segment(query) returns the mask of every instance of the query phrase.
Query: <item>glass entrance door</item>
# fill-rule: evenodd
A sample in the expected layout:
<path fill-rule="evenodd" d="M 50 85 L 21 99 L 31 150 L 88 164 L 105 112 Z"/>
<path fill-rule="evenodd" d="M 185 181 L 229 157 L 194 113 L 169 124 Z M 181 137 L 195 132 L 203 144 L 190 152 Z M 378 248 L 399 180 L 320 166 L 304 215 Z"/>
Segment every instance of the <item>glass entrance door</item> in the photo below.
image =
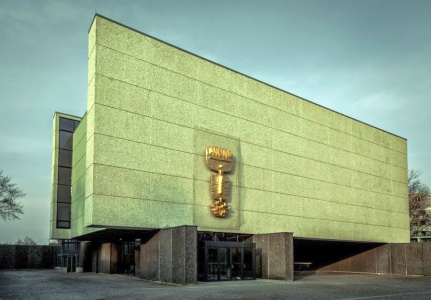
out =
<path fill-rule="evenodd" d="M 134 241 L 132 242 L 123 242 L 119 245 L 121 245 L 121 249 L 119 267 L 118 269 L 119 273 L 124 273 L 128 275 L 130 274 L 135 275 L 135 243 Z"/>
<path fill-rule="evenodd" d="M 79 256 L 77 255 L 69 255 L 65 254 L 67 255 L 58 255 L 57 260 L 58 258 L 58 264 L 57 266 L 66 268 L 67 272 L 76 272 L 76 269 L 78 265 Z"/>
<path fill-rule="evenodd" d="M 250 279 L 255 279 L 255 245 L 251 243 L 227 242 L 217 241 L 218 242 L 210 241 L 205 241 L 205 274 L 204 279 L 208 281 L 235 280 Z"/>
<path fill-rule="evenodd" d="M 75 256 L 67 256 L 67 272 L 76 272 L 77 261 L 77 257 Z"/>

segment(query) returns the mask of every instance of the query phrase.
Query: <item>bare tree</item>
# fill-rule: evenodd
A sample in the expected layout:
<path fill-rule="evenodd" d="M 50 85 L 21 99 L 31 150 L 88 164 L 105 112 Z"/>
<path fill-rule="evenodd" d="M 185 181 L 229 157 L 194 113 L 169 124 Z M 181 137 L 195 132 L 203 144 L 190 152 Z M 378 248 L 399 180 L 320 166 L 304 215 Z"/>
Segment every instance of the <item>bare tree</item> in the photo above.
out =
<path fill-rule="evenodd" d="M 422 172 L 418 170 L 410 170 L 408 178 L 409 204 L 410 226 L 410 236 L 415 237 L 422 233 L 427 231 L 431 231 L 431 218 L 430 203 L 431 205 L 430 191 L 429 187 L 418 178 L 422 175 Z"/>
<path fill-rule="evenodd" d="M 15 243 L 18 245 L 37 245 L 37 243 L 31 238 L 27 236 L 23 239 L 24 240 L 18 239 L 19 240 Z"/>
<path fill-rule="evenodd" d="M 25 196 L 25 193 L 18 187 L 13 183 L 11 183 L 11 178 L 3 175 L 3 171 L 1 169 L 0 172 L 0 218 L 6 221 L 10 220 L 19 219 L 19 215 L 23 213 L 23 209 L 22 205 L 18 202 L 16 200 Z"/>

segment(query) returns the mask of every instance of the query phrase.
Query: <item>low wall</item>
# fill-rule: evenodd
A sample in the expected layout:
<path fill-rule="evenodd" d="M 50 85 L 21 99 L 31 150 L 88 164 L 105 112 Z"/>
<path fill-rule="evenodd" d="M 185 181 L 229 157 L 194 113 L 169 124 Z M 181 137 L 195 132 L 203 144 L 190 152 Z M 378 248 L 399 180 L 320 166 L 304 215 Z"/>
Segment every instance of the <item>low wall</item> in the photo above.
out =
<path fill-rule="evenodd" d="M 318 269 L 318 271 L 354 272 L 365 273 L 387 274 L 400 275 L 420 275 L 431 276 L 431 243 L 410 243 L 408 244 L 387 244 L 336 262 Z"/>
<path fill-rule="evenodd" d="M 57 248 L 54 246 L 30 245 L 0 245 L 0 269 L 31 269 L 50 268 L 54 268 L 56 259 L 56 252 Z"/>

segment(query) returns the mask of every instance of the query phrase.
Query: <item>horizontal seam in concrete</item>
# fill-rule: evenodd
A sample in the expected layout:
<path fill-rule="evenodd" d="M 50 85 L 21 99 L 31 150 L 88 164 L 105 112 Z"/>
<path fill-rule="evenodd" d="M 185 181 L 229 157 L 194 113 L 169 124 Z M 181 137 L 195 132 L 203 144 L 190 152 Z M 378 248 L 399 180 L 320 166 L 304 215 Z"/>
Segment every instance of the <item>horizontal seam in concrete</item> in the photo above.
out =
<path fill-rule="evenodd" d="M 351 117 L 338 112 L 298 96 L 275 87 L 251 77 L 220 65 L 216 63 L 206 59 L 190 53 L 191 55 L 196 56 L 202 59 L 215 65 L 221 66 L 223 68 L 232 71 L 237 74 L 253 80 L 257 82 L 265 85 L 271 88 L 282 92 L 295 97 L 299 100 L 305 101 L 311 104 L 324 109 L 332 112 L 336 114 L 347 118 L 353 121 L 357 122 L 391 136 L 401 139 L 406 140 L 406 139 L 381 129 L 374 126 L 355 119 Z M 166 68 L 143 59 L 118 50 L 102 44 L 96 41 L 95 45 L 96 44 L 116 52 L 150 64 L 166 70 L 170 72 L 175 73 L 184 77 L 210 85 L 212 85 L 208 83 L 199 80 L 196 74 L 197 78 L 190 77 L 184 74 L 171 69 Z M 259 101 L 239 94 L 237 92 L 230 91 L 218 86 L 213 86 L 219 89 L 243 97 L 261 104 L 287 113 L 296 116 L 296 115 L 284 110 Z M 304 116 L 297 116 L 299 117 L 317 124 L 339 131 L 344 133 L 345 132 L 339 130 L 303 117 Z M 387 147 L 390 149 L 400 152 L 399 150 Z M 378 145 L 381 145 L 373 141 L 367 140 Z M 168 45 L 177 49 L 179 48 L 172 45 Z M 355 136 L 350 133 L 345 133 L 353 136 Z M 182 51 L 187 52 L 186 50 L 180 49 Z M 150 37 L 154 39 L 154 37 Z M 166 44 L 168 43 L 162 42 Z M 271 96 L 272 99 L 272 93 Z"/>
<path fill-rule="evenodd" d="M 305 137 L 289 132 L 276 128 L 259 123 L 255 122 L 252 120 L 246 119 L 232 115 L 229 116 L 248 122 L 281 132 L 287 134 L 295 136 L 299 138 L 317 143 L 322 145 L 328 147 L 335 149 L 367 158 L 390 166 L 394 166 L 403 169 L 407 169 L 402 166 L 390 163 L 377 159 L 373 157 L 364 155 L 361 153 L 354 152 L 328 144 L 315 140 L 309 139 Z M 214 111 L 220 113 L 228 114 L 228 113 L 220 111 L 210 108 L 185 100 L 155 91 L 151 90 L 126 82 L 101 74 L 97 73 L 97 75 L 112 79 L 126 84 L 134 86 L 141 89 L 146 90 L 150 92 L 159 94 L 164 96 L 182 101 L 187 103 L 193 105 Z M 159 119 L 152 116 L 140 114 L 134 111 L 125 110 L 117 107 L 112 106 L 102 103 L 96 103 L 99 105 L 138 115 L 172 124 L 182 127 L 194 129 L 189 126 L 168 121 L 169 120 Z M 250 143 L 264 148 L 276 150 L 276 149 L 271 148 L 249 142 Z M 310 159 L 312 160 L 321 162 L 325 163 L 324 161 L 314 160 L 316 159 Z M 298 155 L 290 153 L 292 155 L 298 156 Z M 406 154 L 400 152 L 402 155 Z M 387 149 L 394 150 L 389 148 Z M 277 150 L 281 152 L 283 151 Z"/>
<path fill-rule="evenodd" d="M 73 199 L 74 200 L 70 203 L 73 204 L 75 202 L 79 201 L 83 199 L 85 200 L 85 193 L 82 194 Z"/>
<path fill-rule="evenodd" d="M 89 52 L 87 59 L 89 60 L 89 59 L 93 52 L 96 47 L 96 45 L 101 45 L 98 43 L 96 43 L 96 40 L 93 45 L 93 46 Z M 101 46 L 103 46 L 102 44 Z"/>
<path fill-rule="evenodd" d="M 239 184 L 233 184 L 234 187 L 242 188 L 259 191 L 268 192 L 275 194 L 293 196 L 298 198 L 315 200 L 320 201 L 331 203 L 344 204 L 349 206 L 358 207 L 369 208 L 374 210 L 378 210 L 382 211 L 399 213 L 402 214 L 402 212 L 377 208 L 369 206 L 353 204 L 349 204 L 344 202 L 337 201 L 333 201 L 317 198 L 313 198 L 305 196 L 286 193 L 279 192 L 271 190 L 260 189 Z M 209 180 L 205 180 L 196 178 L 185 177 L 181 176 L 168 174 L 164 173 L 160 173 L 142 170 L 129 168 L 103 164 L 99 163 L 94 163 L 91 165 L 100 166 L 104 166 L 113 168 L 129 170 L 139 172 L 151 174 L 155 174 L 159 175 L 179 178 L 192 181 L 209 182 Z M 404 198 L 399 197 L 403 200 Z M 391 196 L 394 197 L 396 196 Z"/>
<path fill-rule="evenodd" d="M 258 169 L 289 175 L 309 180 L 322 182 L 332 184 L 338 186 L 348 187 L 349 188 L 361 191 L 366 191 L 382 195 L 390 196 L 392 197 L 405 199 L 405 197 L 398 196 L 396 195 L 383 193 L 370 190 L 362 189 L 353 186 L 340 184 L 338 183 L 323 180 L 309 177 L 301 176 L 303 175 L 294 174 L 277 170 L 270 169 L 251 165 L 238 163 L 239 166 L 245 166 Z M 373 176 L 373 175 L 365 173 L 362 174 L 364 174 Z M 402 182 L 399 182 L 395 181 L 395 182 L 400 183 Z"/>
<path fill-rule="evenodd" d="M 332 184 L 351 188 L 362 191 L 367 191 L 378 194 L 402 198 L 399 196 L 378 192 L 370 190 L 366 190 L 351 186 L 344 185 L 332 182 L 325 181 L 320 179 L 305 177 L 295 174 L 293 174 L 276 170 L 269 169 L 256 166 L 249 165 L 237 162 L 238 165 L 243 165 L 250 166 L 261 169 L 295 176 Z M 133 140 L 128 139 L 121 137 L 114 136 L 102 133 L 94 132 L 93 135 L 95 134 L 109 137 L 113 138 L 127 141 L 139 144 L 144 144 L 150 146 L 157 147 L 186 154 L 203 156 L 205 155 L 192 152 L 170 148 L 165 146 L 151 144 L 149 143 Z M 354 170 L 344 167 L 319 161 L 313 159 L 284 152 L 274 149 L 260 146 L 263 148 L 266 148 L 270 150 L 288 154 L 294 156 L 303 158 L 322 163 L 328 165 L 354 172 L 367 175 L 402 184 L 405 184 L 396 180 L 378 176 L 360 171 Z M 245 142 L 245 143 L 252 144 L 252 143 Z M 245 141 L 240 141 L 243 143 Z"/>
<path fill-rule="evenodd" d="M 156 199 L 146 198 L 142 198 L 127 196 L 102 194 L 103 193 L 94 193 L 91 195 L 96 196 L 101 196 L 114 198 L 129 199 L 145 201 L 158 202 L 173 204 L 183 205 L 192 206 L 197 206 L 193 203 L 178 202 L 172 201 L 160 200 Z M 209 203 L 210 205 L 210 200 Z"/>
<path fill-rule="evenodd" d="M 80 157 L 80 158 L 77 163 L 73 165 L 72 170 L 72 185 L 73 185 L 83 177 L 84 177 L 86 172 L 83 172 L 83 173 L 80 177 L 73 181 L 73 168 L 76 168 L 79 163 L 84 159 L 86 158 L 86 157 L 85 153 L 84 155 Z M 88 168 L 84 168 L 85 170 Z"/>
<path fill-rule="evenodd" d="M 389 165 L 405 169 L 401 166 L 396 165 L 379 160 L 373 157 L 363 155 L 362 153 L 358 153 L 346 150 L 346 149 L 335 147 L 329 144 L 323 143 L 320 141 L 311 139 L 289 132 L 260 123 L 256 122 L 253 120 L 245 119 L 238 116 L 232 115 L 227 112 L 216 110 L 218 109 L 209 108 L 205 106 L 170 95 L 165 94 L 157 91 L 147 89 L 141 86 L 140 86 L 114 78 L 105 75 L 100 73 L 96 73 L 97 75 L 102 76 L 106 78 L 112 79 L 122 83 L 136 87 L 150 92 L 155 93 L 187 103 L 193 105 L 214 111 L 220 113 L 226 114 L 237 119 L 253 123 L 257 125 L 263 126 L 270 129 L 276 130 L 283 133 L 292 135 L 302 139 L 310 141 L 335 149 L 360 156 Z M 102 105 L 116 109 L 155 119 L 157 118 L 146 115 L 139 114 L 139 113 L 126 110 L 100 103 L 96 104 Z M 394 149 L 380 145 L 375 143 L 377 146 L 385 148 L 405 155 L 407 154 Z M 159 120 L 185 127 L 189 127 L 188 126 L 175 123 L 166 120 L 160 119 L 156 120 Z M 352 136 L 358 139 L 366 141 L 372 143 L 371 141 L 354 136 Z M 339 132 L 349 135 L 347 133 L 340 131 Z M 320 125 L 320 123 L 314 123 Z"/>
<path fill-rule="evenodd" d="M 85 141 L 84 138 L 86 138 L 86 134 L 87 136 L 86 132 L 84 133 L 83 133 L 80 139 L 76 143 L 72 150 L 74 151 L 74 150 L 78 148 L 83 141 Z M 76 130 L 73 135 L 73 138 L 75 138 L 75 136 Z"/>
<path fill-rule="evenodd" d="M 381 209 L 368 206 L 363 206 L 354 204 L 350 204 L 343 202 L 339 202 L 335 201 L 325 200 L 303 196 L 278 192 L 266 190 L 263 190 L 245 186 L 241 186 L 239 185 L 236 187 L 253 190 L 266 192 L 270 192 L 274 194 L 292 196 L 299 198 L 314 200 L 326 202 L 330 203 L 343 204 L 350 206 L 356 207 L 369 208 L 374 210 L 378 210 L 388 212 L 392 212 L 401 214 L 405 214 L 403 212 Z"/>
<path fill-rule="evenodd" d="M 94 74 L 93 73 L 91 78 L 89 78 L 88 82 L 87 87 L 91 85 L 95 79 L 95 77 L 97 73 L 95 71 Z"/>
<path fill-rule="evenodd" d="M 259 211 L 248 210 L 244 210 L 240 209 L 239 211 L 256 213 L 270 215 L 279 215 L 299 218 L 308 219 L 318 220 L 335 222 L 342 223 L 351 224 L 364 225 L 368 226 L 385 228 L 390 229 L 409 229 L 407 228 L 397 227 L 381 225 L 365 223 L 357 222 L 353 222 L 338 220 L 330 219 L 315 217 L 311 217 L 288 214 L 272 213 L 271 213 Z"/>
<path fill-rule="evenodd" d="M 368 223 L 352 222 L 330 219 L 315 217 L 310 217 L 288 214 L 270 213 L 266 212 L 256 211 L 250 210 L 238 209 L 238 211 L 248 212 L 252 212 L 261 214 L 270 215 L 278 215 L 294 217 L 302 218 L 307 219 L 320 220 L 336 222 L 342 223 L 353 224 L 365 225 L 369 226 L 385 228 L 394 229 L 392 228 L 401 229 L 407 229 L 405 228 L 391 226 L 377 225 L 371 225 Z M 99 195 L 113 198 L 130 199 L 156 202 L 169 203 L 173 203 L 182 205 L 206 207 L 210 205 L 202 205 L 191 203 L 178 202 L 158 200 L 155 199 L 145 198 L 129 197 L 113 195 L 101 194 L 91 194 L 93 195 Z"/>

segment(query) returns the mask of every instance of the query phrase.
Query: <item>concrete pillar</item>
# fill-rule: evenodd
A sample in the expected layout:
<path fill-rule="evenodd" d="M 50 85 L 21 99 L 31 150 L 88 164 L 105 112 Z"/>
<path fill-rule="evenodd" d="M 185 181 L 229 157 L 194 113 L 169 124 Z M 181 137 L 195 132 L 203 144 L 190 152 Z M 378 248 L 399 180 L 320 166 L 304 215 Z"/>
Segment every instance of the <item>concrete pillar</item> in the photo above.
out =
<path fill-rule="evenodd" d="M 144 279 L 158 281 L 182 284 L 196 284 L 197 278 L 197 231 L 195 226 L 180 226 L 178 227 L 162 229 L 157 233 L 146 243 L 141 245 L 140 262 L 140 277 Z"/>
<path fill-rule="evenodd" d="M 256 252 L 261 255 L 261 274 L 262 278 L 267 279 L 288 280 L 292 281 L 294 278 L 294 268 L 293 245 L 293 233 L 283 233 L 259 234 L 253 236 L 252 240 L 256 245 Z"/>
<path fill-rule="evenodd" d="M 135 276 L 140 276 L 140 250 L 135 250 L 134 253 L 135 267 L 134 265 L 135 269 Z"/>

